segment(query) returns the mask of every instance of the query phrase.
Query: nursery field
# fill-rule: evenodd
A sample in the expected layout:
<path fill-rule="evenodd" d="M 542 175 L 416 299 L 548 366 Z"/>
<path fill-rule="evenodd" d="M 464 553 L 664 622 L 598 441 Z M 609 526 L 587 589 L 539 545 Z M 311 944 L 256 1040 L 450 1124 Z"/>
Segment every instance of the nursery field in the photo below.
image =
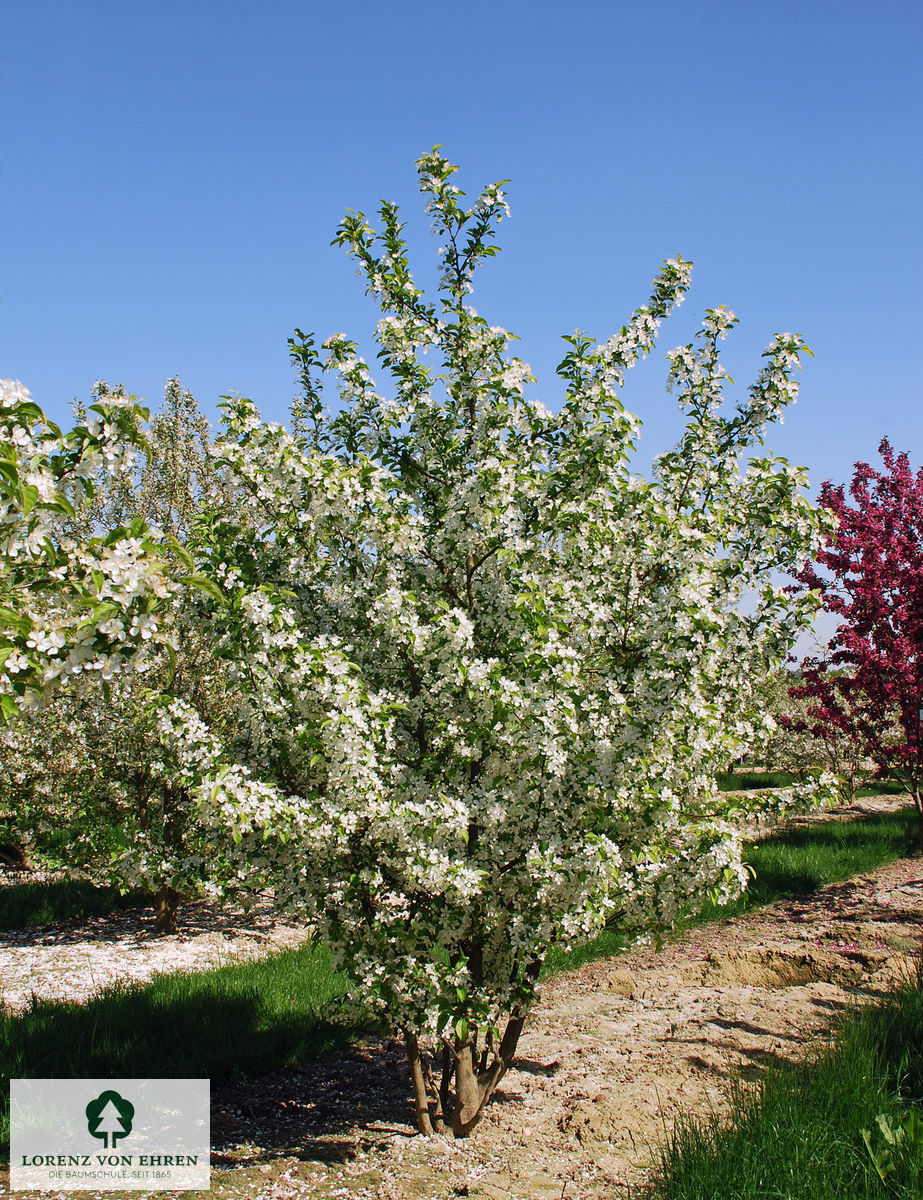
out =
<path fill-rule="evenodd" d="M 435 1200 L 457 1196 L 572 1199 L 646 1195 L 673 1120 L 684 1122 L 677 1144 L 699 1156 L 690 1170 L 672 1163 L 657 1195 L 684 1200 L 716 1194 L 701 1160 L 715 1133 L 690 1129 L 689 1120 L 724 1123 L 734 1102 L 742 1104 L 769 1067 L 800 1061 L 827 1042 L 845 1013 L 911 979 L 923 915 L 923 874 L 913 847 L 913 811 L 897 798 L 873 797 L 823 817 L 802 818 L 748 851 L 757 880 L 732 916 L 714 909 L 661 947 L 639 947 L 614 957 L 618 940 L 607 934 L 570 956 L 555 951 L 515 1061 L 474 1137 L 457 1144 L 417 1138 L 409 1094 L 400 1065 L 404 1047 L 363 1027 L 333 1027 L 318 1015 L 318 1006 L 343 989 L 321 947 L 303 946 L 306 931 L 274 921 L 265 909 L 249 918 L 190 908 L 183 933 L 154 940 L 141 910 L 125 910 L 3 933 L 0 952 L 6 1014 L 0 1044 L 4 1075 L 125 1073 L 141 1053 L 155 1074 L 209 1075 L 213 1080 L 213 1197 L 380 1197 Z M 914 1194 L 877 1181 L 873 1151 L 887 1168 L 886 1144 L 874 1118 L 901 1107 L 874 1092 L 871 1114 L 853 1113 L 872 1128 L 870 1149 L 857 1126 L 847 1166 L 872 1197 Z M 105 963 L 133 965 L 136 984 L 89 997 L 109 978 Z M 16 971 L 44 958 L 42 978 L 32 971 L 32 1000 Z M 827 1193 L 788 1189 L 777 1194 L 812 1199 Z M 725 1165 L 719 1194 L 734 1196 Z M 84 1003 L 47 1003 L 55 995 Z"/>
<path fill-rule="evenodd" d="M 620 71 L 561 73 L 581 13 L 558 36 L 548 22 L 466 12 L 462 21 L 350 9 L 333 73 L 284 69 L 291 46 L 314 46 L 322 7 L 283 3 L 188 33 L 157 15 L 157 31 L 25 22 L 45 58 L 49 29 L 68 52 L 43 79 L 69 80 L 75 45 L 126 69 L 133 86 L 91 95 L 99 70 L 61 88 L 74 126 L 49 141 L 21 105 L 24 162 L 45 147 L 52 184 L 27 170 L 21 260 L 6 286 L 25 323 L 11 323 L 0 391 L 0 1186 L 28 1178 L 31 1187 L 194 1187 L 212 1154 L 212 1200 L 923 1200 L 923 478 L 917 410 L 899 373 L 900 319 L 911 309 L 887 279 L 861 279 L 861 259 L 911 277 L 890 237 L 906 179 L 886 188 L 888 220 L 849 221 L 850 249 L 824 215 L 864 160 L 842 138 L 844 174 L 815 168 L 854 79 L 880 94 L 840 51 L 876 42 L 838 37 L 824 86 L 792 66 L 777 15 L 759 30 L 741 4 L 742 40 L 678 11 L 648 28 L 626 6 L 588 5 L 589 48 L 619 46 Z M 799 131 L 778 177 L 804 179 L 802 217 L 763 196 L 779 128 Z M 659 82 L 672 60 L 716 95 L 686 105 L 621 66 L 648 63 Z M 716 109 L 745 123 L 723 132 L 720 188 L 701 126 Z M 61 163 L 92 166 L 93 188 L 59 188 Z M 504 97 L 511 60 L 544 85 Z M 611 104 L 585 103 L 596 75 L 622 89 Z M 824 31 L 800 20 L 798 45 L 828 45 Z M 176 90 L 216 61 L 215 86 Z M 379 165 L 416 142 L 402 176 Z M 701 282 L 683 249 L 710 249 Z M 448 78 L 489 103 L 460 105 Z M 766 94 L 786 101 L 767 122 Z"/>
<path fill-rule="evenodd" d="M 550 409 L 509 333 L 469 304 L 475 273 L 497 254 L 507 181 L 485 184 L 468 208 L 451 160 L 436 146 L 415 161 L 421 204 L 440 242 L 432 294 L 412 283 L 413 238 L 395 203 L 347 211 L 334 232 L 382 313 L 373 330 L 380 389 L 354 338 L 295 330 L 287 345 L 298 388 L 286 428 L 241 394 L 223 396 L 214 428 L 176 375 L 157 411 L 101 379 L 62 430 L 17 380 L 0 380 L 2 542 L 0 560 L 0 861 L 34 879 L 0 888 L 0 1061 L 8 1076 L 208 1076 L 214 1088 L 215 1195 L 601 1197 L 646 1187 L 672 1121 L 730 1116 L 732 1091 L 824 1041 L 843 1012 L 910 976 L 919 918 L 918 852 L 923 852 L 923 701 L 918 673 L 923 475 L 882 439 L 883 472 L 859 462 L 850 495 L 829 481 L 812 502 L 807 469 L 765 450 L 767 437 L 799 393 L 795 374 L 811 351 L 798 333 L 772 334 L 752 384 L 729 405 L 720 346 L 738 323 L 729 307 L 707 307 L 692 341 L 668 351 L 668 384 L 681 420 L 646 477 L 636 472 L 642 419 L 624 407 L 622 386 L 692 286 L 692 263 L 680 255 L 661 262 L 645 300 L 609 338 L 566 334 Z M 866 1098 L 868 1125 L 834 1134 L 851 1151 L 826 1191 L 894 1195 L 898 1158 L 917 1147 L 915 1092 L 904 1115 L 902 1051 Z M 843 619 L 827 648 L 786 670 L 820 608 Z M 718 1148 L 716 1133 L 685 1124 L 682 1145 Z M 888 778 L 914 801 L 863 793 L 871 780 Z M 97 1103 L 93 1136 L 124 1137 Z M 717 768 L 741 767 L 712 787 Z"/>

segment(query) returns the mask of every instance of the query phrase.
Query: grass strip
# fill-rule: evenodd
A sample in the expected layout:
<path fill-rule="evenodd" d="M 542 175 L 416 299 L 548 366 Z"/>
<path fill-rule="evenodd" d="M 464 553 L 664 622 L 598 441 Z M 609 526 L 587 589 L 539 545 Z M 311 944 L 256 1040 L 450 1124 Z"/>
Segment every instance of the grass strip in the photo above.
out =
<path fill-rule="evenodd" d="M 741 791 L 758 789 L 787 787 L 796 782 L 796 777 L 789 772 L 778 771 L 740 770 L 731 772 L 719 773 L 716 780 L 719 791 Z"/>
<path fill-rule="evenodd" d="M 115 887 L 96 886 L 86 880 L 64 880 L 36 882 L 27 881 L 0 886 L 0 930 L 21 929 L 108 914 L 114 911 L 152 904 L 151 897 L 135 893 L 121 895 Z"/>
<path fill-rule="evenodd" d="M 742 791 L 788 787 L 803 781 L 799 776 L 785 771 L 762 771 L 754 769 L 742 769 L 738 771 L 719 773 L 716 780 L 719 792 Z M 868 786 L 859 789 L 857 794 L 862 796 L 899 794 L 905 790 L 902 784 L 888 779 L 876 779 L 869 782 Z"/>
<path fill-rule="evenodd" d="M 771 1068 L 755 1090 L 736 1086 L 731 1121 L 679 1121 L 664 1151 L 648 1200 L 845 1200 L 918 1200 L 923 1194 L 923 1060 L 918 1049 L 923 1042 L 923 979 L 919 978 L 872 1005 L 849 1016 L 833 1045 L 815 1054 L 806 1065 Z"/>
<path fill-rule="evenodd" d="M 916 814 L 910 803 L 900 809 L 857 817 L 846 821 L 820 821 L 809 824 L 785 827 L 746 849 L 745 859 L 756 873 L 744 895 L 723 907 L 708 903 L 701 912 L 679 924 L 677 932 L 702 923 L 732 918 L 777 901 L 807 895 L 821 887 L 870 871 L 913 852 L 916 846 Z M 589 961 L 621 953 L 628 943 L 616 927 L 604 929 L 595 939 L 570 949 L 554 946 L 546 957 L 544 976 L 575 969 Z"/>
<path fill-rule="evenodd" d="M 885 864 L 913 853 L 916 846 L 916 816 L 910 803 L 899 809 L 867 815 L 845 821 L 831 820 L 787 827 L 746 848 L 745 859 L 756 873 L 745 893 L 726 906 L 707 905 L 693 922 L 730 918 L 779 900 L 808 895 L 821 887 L 872 871 Z"/>
<path fill-rule="evenodd" d="M 9 1078 L 177 1077 L 209 1078 L 216 1081 L 279 1069 L 333 1050 L 358 1033 L 321 1017 L 321 1007 L 346 991 L 345 978 L 333 972 L 327 947 L 311 945 L 254 962 L 234 964 L 210 971 L 159 975 L 144 985 L 109 987 L 86 1003 L 36 1001 L 25 1011 L 0 1017 L 0 1150 L 8 1155 L 8 1082 Z"/>

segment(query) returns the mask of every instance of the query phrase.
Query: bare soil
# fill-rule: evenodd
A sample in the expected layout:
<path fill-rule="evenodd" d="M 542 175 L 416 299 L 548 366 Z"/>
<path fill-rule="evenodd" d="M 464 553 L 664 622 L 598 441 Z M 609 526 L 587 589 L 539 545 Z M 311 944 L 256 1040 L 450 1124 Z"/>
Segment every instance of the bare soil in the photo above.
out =
<path fill-rule="evenodd" d="M 798 1059 L 827 1039 L 841 1013 L 909 975 L 918 959 L 923 928 L 923 862 L 918 855 L 798 899 L 779 903 L 737 919 L 694 929 L 657 951 L 648 947 L 559 976 L 546 985 L 523 1035 L 515 1068 L 505 1077 L 474 1137 L 458 1143 L 416 1136 L 401 1046 L 376 1040 L 300 1069 L 213 1089 L 213 1198 L 239 1197 L 389 1200 L 446 1200 L 462 1196 L 491 1200 L 592 1200 L 641 1195 L 659 1144 L 676 1116 L 725 1112 L 732 1078 L 756 1079 L 769 1062 Z"/>

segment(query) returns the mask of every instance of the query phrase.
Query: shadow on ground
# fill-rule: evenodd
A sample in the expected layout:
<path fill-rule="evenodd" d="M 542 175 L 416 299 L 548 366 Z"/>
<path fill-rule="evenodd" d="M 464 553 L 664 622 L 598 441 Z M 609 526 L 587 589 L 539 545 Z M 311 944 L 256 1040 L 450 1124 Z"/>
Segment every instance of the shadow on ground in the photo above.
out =
<path fill-rule="evenodd" d="M 213 1164 L 217 1166 L 246 1165 L 271 1161 L 281 1156 L 312 1161 L 345 1162 L 359 1152 L 394 1136 L 413 1136 L 416 1131 L 403 1045 L 393 1039 L 370 1041 L 331 1052 L 321 1060 L 257 1079 L 249 1078 L 219 1086 L 212 1091 L 212 1130 Z"/>

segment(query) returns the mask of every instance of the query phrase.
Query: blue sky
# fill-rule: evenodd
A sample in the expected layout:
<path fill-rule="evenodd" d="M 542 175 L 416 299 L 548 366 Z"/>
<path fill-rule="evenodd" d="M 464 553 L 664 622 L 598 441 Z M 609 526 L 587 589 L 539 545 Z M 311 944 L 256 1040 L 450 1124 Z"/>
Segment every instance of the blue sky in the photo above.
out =
<path fill-rule="evenodd" d="M 210 414 L 222 392 L 249 394 L 271 419 L 284 419 L 295 388 L 285 342 L 294 327 L 366 338 L 377 316 L 343 252 L 329 245 L 341 213 L 392 198 L 403 206 L 420 276 L 425 278 L 435 250 L 416 190 L 414 159 L 437 142 L 459 164 L 466 191 L 505 177 L 514 218 L 501 227 L 502 256 L 487 265 L 474 302 L 489 319 L 514 331 L 539 380 L 536 394 L 553 404 L 561 335 L 579 327 L 606 338 L 644 298 L 661 259 L 680 253 L 696 262 L 695 286 L 686 304 L 664 328 L 658 353 L 629 379 L 624 401 L 645 419 L 644 458 L 670 446 L 678 427 L 665 383 L 664 351 L 691 338 L 704 307 L 727 303 L 741 318 L 725 360 L 740 385 L 751 381 L 774 331 L 801 332 L 817 355 L 802 373 L 801 399 L 769 446 L 810 468 L 813 481 L 847 478 L 856 459 L 872 459 L 883 434 L 921 465 L 921 259 L 923 6 L 899 1 L 770 3 L 493 0 L 321 3 L 157 0 L 5 0 L 0 17 L 0 375 L 20 378 L 59 421 L 98 378 L 122 383 L 157 406 L 166 378 L 176 373 Z"/>

